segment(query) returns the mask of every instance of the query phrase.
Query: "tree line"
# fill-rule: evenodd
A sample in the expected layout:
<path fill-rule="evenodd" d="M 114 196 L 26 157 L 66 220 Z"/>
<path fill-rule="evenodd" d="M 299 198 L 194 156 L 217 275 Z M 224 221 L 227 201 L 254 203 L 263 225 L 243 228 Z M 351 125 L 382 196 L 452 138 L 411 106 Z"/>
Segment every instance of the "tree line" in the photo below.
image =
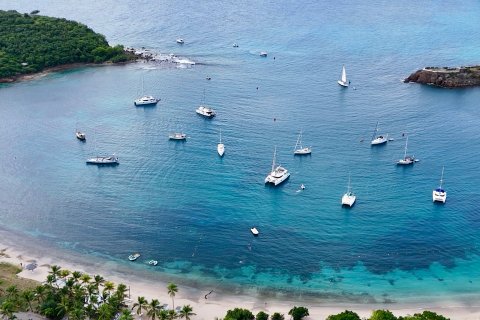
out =
<path fill-rule="evenodd" d="M 0 78 L 12 77 L 22 74 L 38 72 L 45 68 L 74 63 L 100 63 L 108 61 L 115 62 L 123 62 L 135 57 L 125 52 L 123 46 L 110 46 L 104 36 L 95 32 L 84 24 L 60 18 L 56 18 L 32 14 L 22 14 L 12 10 L 8 11 L 0 11 Z"/>

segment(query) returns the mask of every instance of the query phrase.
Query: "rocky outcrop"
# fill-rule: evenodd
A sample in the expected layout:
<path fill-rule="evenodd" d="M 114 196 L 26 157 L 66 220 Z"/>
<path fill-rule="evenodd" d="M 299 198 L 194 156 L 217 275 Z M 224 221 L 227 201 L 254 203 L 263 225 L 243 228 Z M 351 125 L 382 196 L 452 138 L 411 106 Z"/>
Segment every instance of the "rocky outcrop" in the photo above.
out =
<path fill-rule="evenodd" d="M 475 86 L 480 86 L 480 66 L 472 66 L 468 67 L 461 67 L 455 68 L 445 67 L 441 68 L 435 67 L 427 67 L 413 73 L 403 81 L 407 83 L 413 82 L 437 86 L 447 88 L 451 88 Z"/>

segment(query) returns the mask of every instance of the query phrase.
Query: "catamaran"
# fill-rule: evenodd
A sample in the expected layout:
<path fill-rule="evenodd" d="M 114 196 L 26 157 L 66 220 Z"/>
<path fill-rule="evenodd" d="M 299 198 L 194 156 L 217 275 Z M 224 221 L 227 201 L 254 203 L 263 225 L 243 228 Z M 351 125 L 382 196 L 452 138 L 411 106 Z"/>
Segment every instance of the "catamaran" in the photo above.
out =
<path fill-rule="evenodd" d="M 144 106 L 155 105 L 161 100 L 149 95 L 144 95 L 144 80 L 142 76 L 142 94 L 143 96 L 135 100 L 134 101 L 134 105 L 137 106 Z"/>
<path fill-rule="evenodd" d="M 205 89 L 203 95 L 203 100 L 201 105 L 196 109 L 196 113 L 205 117 L 209 118 L 213 118 L 216 114 L 214 110 L 206 105 L 205 102 Z"/>
<path fill-rule="evenodd" d="M 290 174 L 287 169 L 286 169 L 281 166 L 280 165 L 276 166 L 276 147 L 275 147 L 273 159 L 271 172 L 269 174 L 265 179 L 265 183 L 272 183 L 275 187 L 283 182 L 288 178 L 289 178 Z"/>
<path fill-rule="evenodd" d="M 440 202 L 445 203 L 446 201 L 447 194 L 445 190 L 444 190 L 442 186 L 443 182 L 444 167 L 442 167 L 442 172 L 440 182 L 440 186 L 433 190 L 432 195 L 433 202 Z"/>
<path fill-rule="evenodd" d="M 396 162 L 399 165 L 408 165 L 415 164 L 413 163 L 420 161 L 413 156 L 407 156 L 407 155 L 408 135 L 407 135 L 404 152 L 404 157 Z"/>
<path fill-rule="evenodd" d="M 388 140 L 388 133 L 386 136 L 380 135 L 378 135 L 378 126 L 379 122 L 377 120 L 377 123 L 374 132 L 372 136 L 371 145 L 378 145 L 386 143 Z"/>
<path fill-rule="evenodd" d="M 225 146 L 222 142 L 222 138 L 221 131 L 220 129 L 220 138 L 219 142 L 217 146 L 217 151 L 220 157 L 222 157 L 224 154 L 225 150 Z"/>
<path fill-rule="evenodd" d="M 306 155 L 311 154 L 312 150 L 311 147 L 303 147 L 302 142 L 302 135 L 303 137 L 302 131 L 300 131 L 294 150 L 294 155 Z"/>
<path fill-rule="evenodd" d="M 349 175 L 349 179 L 347 191 L 342 197 L 342 206 L 347 206 L 352 207 L 354 204 L 356 200 L 356 196 L 352 191 L 351 193 L 350 177 Z"/>
<path fill-rule="evenodd" d="M 337 81 L 339 85 L 341 85 L 343 87 L 347 87 L 349 86 L 349 82 L 347 80 L 345 65 L 343 65 L 342 70 L 341 79 Z"/>

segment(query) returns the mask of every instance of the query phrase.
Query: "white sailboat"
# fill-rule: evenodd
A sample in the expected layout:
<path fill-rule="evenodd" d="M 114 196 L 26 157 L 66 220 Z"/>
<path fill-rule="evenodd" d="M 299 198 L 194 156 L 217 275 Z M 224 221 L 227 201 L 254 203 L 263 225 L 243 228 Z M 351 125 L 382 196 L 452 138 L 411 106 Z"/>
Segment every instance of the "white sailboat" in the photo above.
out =
<path fill-rule="evenodd" d="M 351 193 L 350 176 L 349 174 L 349 179 L 347 191 L 342 197 L 342 206 L 347 206 L 352 207 L 354 204 L 356 200 L 356 196 L 352 191 Z"/>
<path fill-rule="evenodd" d="M 413 156 L 407 156 L 407 155 L 408 135 L 407 135 L 404 152 L 404 157 L 396 162 L 399 165 L 408 165 L 415 164 L 413 163 L 420 161 Z"/>
<path fill-rule="evenodd" d="M 301 130 L 300 132 L 294 149 L 294 155 L 306 155 L 311 154 L 312 150 L 311 147 L 303 147 L 302 143 L 302 139 L 303 135 Z"/>
<path fill-rule="evenodd" d="M 161 100 L 149 95 L 144 95 L 144 79 L 142 76 L 142 97 L 138 98 L 139 99 L 134 100 L 134 105 L 137 106 L 144 106 L 155 105 Z"/>
<path fill-rule="evenodd" d="M 222 142 L 222 138 L 221 129 L 220 131 L 220 138 L 219 142 L 217 146 L 217 151 L 220 157 L 222 157 L 223 156 L 225 151 L 225 147 L 223 143 Z"/>
<path fill-rule="evenodd" d="M 349 86 L 349 82 L 347 80 L 345 65 L 343 65 L 342 70 L 341 78 L 342 79 L 338 80 L 338 84 L 342 86 L 343 87 L 347 87 Z"/>
<path fill-rule="evenodd" d="M 118 157 L 114 154 L 110 155 L 99 155 L 89 158 L 86 160 L 86 164 L 101 165 L 118 165 L 119 161 Z M 97 148 L 96 143 L 96 138 L 95 136 L 94 145 L 94 147 L 95 153 Z"/>
<path fill-rule="evenodd" d="M 281 166 L 280 165 L 276 166 L 276 147 L 275 147 L 273 159 L 271 172 L 269 174 L 265 179 L 265 183 L 271 183 L 275 185 L 273 186 L 276 186 L 280 184 L 286 180 L 290 175 L 290 174 L 287 169 L 286 169 Z"/>
<path fill-rule="evenodd" d="M 444 167 L 442 167 L 442 172 L 440 182 L 440 186 L 433 190 L 432 194 L 432 198 L 433 202 L 440 202 L 445 203 L 446 201 L 447 194 L 445 190 L 443 189 L 442 184 L 443 186 L 443 181 Z"/>
<path fill-rule="evenodd" d="M 377 123 L 374 132 L 372 136 L 371 145 L 380 145 L 386 143 L 388 140 L 388 133 L 386 136 L 382 135 L 378 135 L 378 126 L 379 122 L 377 120 Z"/>

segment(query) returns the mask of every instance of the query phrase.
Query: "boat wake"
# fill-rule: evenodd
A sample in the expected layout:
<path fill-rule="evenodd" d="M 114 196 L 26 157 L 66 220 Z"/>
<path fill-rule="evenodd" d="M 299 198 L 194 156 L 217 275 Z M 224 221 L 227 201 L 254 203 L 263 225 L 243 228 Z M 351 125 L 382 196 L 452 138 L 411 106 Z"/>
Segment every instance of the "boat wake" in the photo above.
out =
<path fill-rule="evenodd" d="M 182 68 L 187 68 L 193 66 L 197 64 L 197 62 L 187 57 L 179 56 L 172 53 L 168 54 L 156 52 L 150 49 L 143 48 L 141 49 L 127 48 L 127 50 L 133 52 L 143 60 L 154 64 L 158 63 L 163 65 L 168 64 Z M 154 69 L 154 67 L 147 67 L 147 69 Z"/>

